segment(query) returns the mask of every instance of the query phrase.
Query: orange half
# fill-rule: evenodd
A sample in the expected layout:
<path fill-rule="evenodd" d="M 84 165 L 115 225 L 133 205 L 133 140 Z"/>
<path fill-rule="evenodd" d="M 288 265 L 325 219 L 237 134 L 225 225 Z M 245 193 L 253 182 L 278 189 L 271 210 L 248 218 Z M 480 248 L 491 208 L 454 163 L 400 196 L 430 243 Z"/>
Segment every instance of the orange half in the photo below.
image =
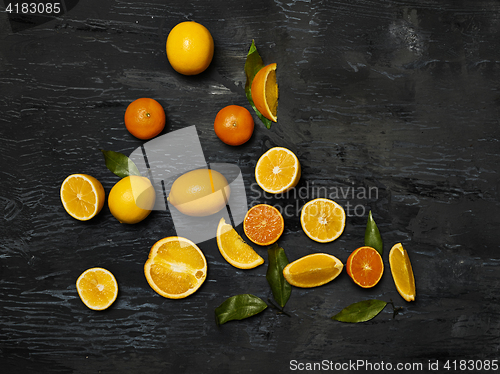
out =
<path fill-rule="evenodd" d="M 282 147 L 274 147 L 265 152 L 258 160 L 255 169 L 255 177 L 258 184 L 265 192 L 276 194 L 285 192 L 296 186 L 301 176 L 301 167 L 298 158 L 293 152 L 286 148 Z"/>
<path fill-rule="evenodd" d="M 96 267 L 87 270 L 82 273 L 77 280 L 76 287 L 80 298 L 87 307 L 93 310 L 103 310 L 108 308 L 116 300 L 118 292 L 118 284 L 113 274 L 109 271 L 105 269 Z"/>
<path fill-rule="evenodd" d="M 308 237 L 317 242 L 324 243 L 333 241 L 341 235 L 345 227 L 345 221 L 346 217 L 344 209 L 338 204 L 332 200 L 323 198 L 317 198 L 306 203 L 303 207 L 301 213 L 301 226 Z"/>
<path fill-rule="evenodd" d="M 363 246 L 352 252 L 346 263 L 346 271 L 353 281 L 358 285 L 364 288 L 370 288 L 376 285 L 380 280 L 383 274 L 384 266 L 382 259 L 378 251 L 371 247 L 367 246 Z"/>
<path fill-rule="evenodd" d="M 284 230 L 284 221 L 282 215 L 275 207 L 265 204 L 260 204 L 251 208 L 246 215 L 243 222 L 243 226 L 245 234 L 253 243 L 263 246 L 270 245 L 276 242 L 282 234 Z"/>

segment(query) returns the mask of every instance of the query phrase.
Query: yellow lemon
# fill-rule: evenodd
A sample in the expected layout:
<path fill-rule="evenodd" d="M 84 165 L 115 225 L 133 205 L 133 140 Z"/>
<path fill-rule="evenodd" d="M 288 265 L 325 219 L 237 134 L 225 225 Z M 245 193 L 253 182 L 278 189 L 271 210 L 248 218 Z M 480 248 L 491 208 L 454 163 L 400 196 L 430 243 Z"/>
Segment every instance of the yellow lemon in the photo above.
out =
<path fill-rule="evenodd" d="M 144 220 L 150 214 L 155 202 L 156 196 L 155 191 L 151 183 L 148 178 L 137 176 L 129 176 L 122 179 L 112 187 L 108 199 L 108 206 L 113 216 L 121 223 L 134 224 Z"/>
<path fill-rule="evenodd" d="M 169 194 L 168 201 L 184 214 L 191 216 L 203 217 L 217 213 L 226 205 L 230 195 L 230 188 L 226 179 L 222 174 L 214 170 L 208 169 L 197 169 L 184 174 L 175 180 L 172 186 Z"/>
<path fill-rule="evenodd" d="M 105 197 L 105 192 L 103 186 L 98 180 L 91 176 L 86 174 L 72 174 L 65 179 L 61 185 L 60 194 L 64 209 L 74 218 L 83 221 L 89 220 L 99 213 L 104 205 Z"/>
<path fill-rule="evenodd" d="M 167 57 L 172 67 L 178 72 L 185 75 L 195 75 L 204 71 L 210 64 L 212 60 L 214 51 L 214 43 L 211 35 L 207 28 L 200 24 L 193 21 L 187 21 L 178 24 L 171 30 L 167 38 L 166 47 Z"/>

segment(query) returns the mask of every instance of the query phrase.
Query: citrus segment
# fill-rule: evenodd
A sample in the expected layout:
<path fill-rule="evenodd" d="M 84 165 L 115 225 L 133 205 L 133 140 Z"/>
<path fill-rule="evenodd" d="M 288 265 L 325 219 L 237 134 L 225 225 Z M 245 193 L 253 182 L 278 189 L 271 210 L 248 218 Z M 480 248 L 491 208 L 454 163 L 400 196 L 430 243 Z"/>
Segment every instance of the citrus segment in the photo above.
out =
<path fill-rule="evenodd" d="M 166 119 L 165 112 L 162 106 L 156 100 L 149 98 L 140 98 L 130 103 L 126 110 L 124 117 L 124 121 L 127 129 L 132 135 L 140 139 L 145 140 L 150 139 L 158 135 L 165 128 Z"/>
<path fill-rule="evenodd" d="M 296 186 L 301 176 L 301 167 L 298 159 L 294 153 L 286 148 L 280 147 L 275 147 L 270 149 L 261 156 L 257 162 L 255 169 L 255 175 L 256 181 L 264 191 L 275 194 L 286 192 Z"/>
<path fill-rule="evenodd" d="M 367 246 L 363 246 L 352 252 L 346 263 L 346 271 L 353 281 L 358 285 L 364 288 L 370 288 L 376 285 L 380 280 L 383 274 L 384 266 L 382 259 L 378 251 L 371 247 Z"/>
<path fill-rule="evenodd" d="M 62 184 L 60 190 L 60 197 L 64 208 L 73 218 L 84 221 L 91 219 L 100 212 L 104 204 L 105 198 L 105 193 L 102 184 L 95 178 L 89 175 L 83 174 L 72 174 L 65 179 Z"/>
<path fill-rule="evenodd" d="M 80 298 L 85 305 L 91 309 L 96 310 L 102 310 L 106 309 L 116 300 L 118 292 L 118 284 L 113 274 L 109 271 L 105 269 L 96 267 L 87 270 L 82 273 L 77 280 L 76 287 Z"/>
<path fill-rule="evenodd" d="M 307 288 L 315 287 L 323 285 L 335 279 L 341 272 L 343 268 L 342 262 L 337 258 L 331 255 L 324 253 L 315 253 L 303 257 L 287 265 L 283 270 L 283 274 L 288 283 L 296 287 Z"/>
<path fill-rule="evenodd" d="M 251 89 L 251 95 L 255 106 L 262 115 L 273 122 L 277 122 L 278 91 L 278 86 L 276 80 L 276 71 L 277 65 L 275 62 L 260 69 L 255 76 L 252 82 Z"/>
<path fill-rule="evenodd" d="M 108 205 L 112 214 L 119 222 L 129 224 L 135 224 L 145 219 L 151 212 L 154 206 L 156 198 L 156 194 L 154 188 L 148 178 L 137 176 L 129 176 L 122 179 L 114 185 L 110 192 L 108 199 Z"/>
<path fill-rule="evenodd" d="M 178 24 L 171 30 L 167 38 L 166 46 L 167 58 L 173 68 L 179 73 L 186 75 L 195 75 L 204 71 L 210 64 L 212 60 L 214 52 L 214 42 L 212 36 L 206 27 L 194 21 L 186 21 Z"/>
<path fill-rule="evenodd" d="M 247 212 L 243 222 L 243 226 L 245 234 L 253 243 L 264 246 L 266 245 L 270 245 L 276 242 L 282 234 L 284 230 L 284 221 L 282 215 L 275 207 L 265 204 L 260 204 L 253 207 Z"/>
<path fill-rule="evenodd" d="M 144 270 L 147 281 L 153 290 L 163 297 L 174 299 L 185 298 L 198 290 L 205 280 L 207 275 L 207 263 L 205 257 L 200 249 L 191 241 L 185 238 L 179 237 L 167 237 L 156 242 L 151 248 L 148 259 L 145 264 Z"/>
<path fill-rule="evenodd" d="M 409 302 L 415 300 L 416 294 L 416 290 L 414 276 L 408 253 L 403 249 L 401 242 L 393 246 L 389 254 L 389 262 L 393 279 L 397 290 L 404 299 Z"/>
<path fill-rule="evenodd" d="M 345 226 L 345 210 L 338 204 L 330 199 L 318 198 L 307 202 L 303 207 L 301 213 L 301 224 L 302 228 L 308 237 L 315 241 L 323 243 L 334 241 L 336 239 L 342 234 Z"/>
<path fill-rule="evenodd" d="M 217 231 L 217 242 L 220 252 L 226 261 L 237 268 L 244 269 L 249 269 L 254 268 L 262 264 L 264 260 L 261 256 L 257 254 L 251 246 L 244 242 L 241 237 L 231 225 L 226 223 L 224 218 L 221 218 Z"/>

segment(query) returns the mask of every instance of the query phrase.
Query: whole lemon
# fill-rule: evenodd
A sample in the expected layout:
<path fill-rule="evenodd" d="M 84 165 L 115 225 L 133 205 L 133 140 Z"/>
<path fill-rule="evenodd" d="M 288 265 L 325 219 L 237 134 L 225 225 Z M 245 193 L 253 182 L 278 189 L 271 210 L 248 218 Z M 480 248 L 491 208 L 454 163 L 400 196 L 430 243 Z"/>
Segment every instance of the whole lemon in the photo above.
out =
<path fill-rule="evenodd" d="M 167 38 L 166 47 L 167 57 L 172 67 L 178 72 L 185 75 L 195 75 L 204 71 L 210 64 L 212 60 L 214 52 L 214 43 L 211 35 L 207 28 L 200 24 L 193 21 L 187 21 L 178 24 L 171 30 Z"/>
<path fill-rule="evenodd" d="M 108 205 L 112 214 L 119 222 L 129 224 L 134 224 L 143 220 L 150 214 L 155 203 L 156 196 L 154 188 L 148 178 L 137 176 L 127 176 L 115 184 L 111 190 L 108 199 Z"/>
<path fill-rule="evenodd" d="M 225 177 L 220 173 L 214 170 L 206 169 L 197 169 L 184 174 L 176 179 L 172 186 L 169 194 L 168 201 L 184 214 L 197 217 L 208 216 L 217 213 L 226 205 L 230 195 L 230 187 Z"/>

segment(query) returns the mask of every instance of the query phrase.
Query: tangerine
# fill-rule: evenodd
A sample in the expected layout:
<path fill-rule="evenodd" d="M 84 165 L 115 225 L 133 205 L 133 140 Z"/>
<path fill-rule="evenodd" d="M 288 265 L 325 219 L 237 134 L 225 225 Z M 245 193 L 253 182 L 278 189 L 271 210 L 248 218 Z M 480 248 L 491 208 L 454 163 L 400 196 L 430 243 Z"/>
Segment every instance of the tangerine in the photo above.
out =
<path fill-rule="evenodd" d="M 378 251 L 371 247 L 367 246 L 363 246 L 352 252 L 346 263 L 346 270 L 348 274 L 355 283 L 363 288 L 370 288 L 376 285 L 380 280 L 383 274 L 384 268 L 382 259 Z"/>
<path fill-rule="evenodd" d="M 164 129 L 166 120 L 164 108 L 155 100 L 150 98 L 140 98 L 130 103 L 125 112 L 124 120 L 127 130 L 134 136 L 140 139 L 145 140 L 150 139 L 156 136 Z"/>
<path fill-rule="evenodd" d="M 254 130 L 254 121 L 252 116 L 246 108 L 236 105 L 229 105 L 220 110 L 216 116 L 214 123 L 214 129 L 217 136 L 225 143 L 229 145 L 236 146 L 243 144 L 250 139 Z"/>
<path fill-rule="evenodd" d="M 247 212 L 243 222 L 243 226 L 245 234 L 253 243 L 263 246 L 272 244 L 276 242 L 282 234 L 284 230 L 284 221 L 280 212 L 273 206 L 265 204 L 260 204 L 253 207 Z"/>

